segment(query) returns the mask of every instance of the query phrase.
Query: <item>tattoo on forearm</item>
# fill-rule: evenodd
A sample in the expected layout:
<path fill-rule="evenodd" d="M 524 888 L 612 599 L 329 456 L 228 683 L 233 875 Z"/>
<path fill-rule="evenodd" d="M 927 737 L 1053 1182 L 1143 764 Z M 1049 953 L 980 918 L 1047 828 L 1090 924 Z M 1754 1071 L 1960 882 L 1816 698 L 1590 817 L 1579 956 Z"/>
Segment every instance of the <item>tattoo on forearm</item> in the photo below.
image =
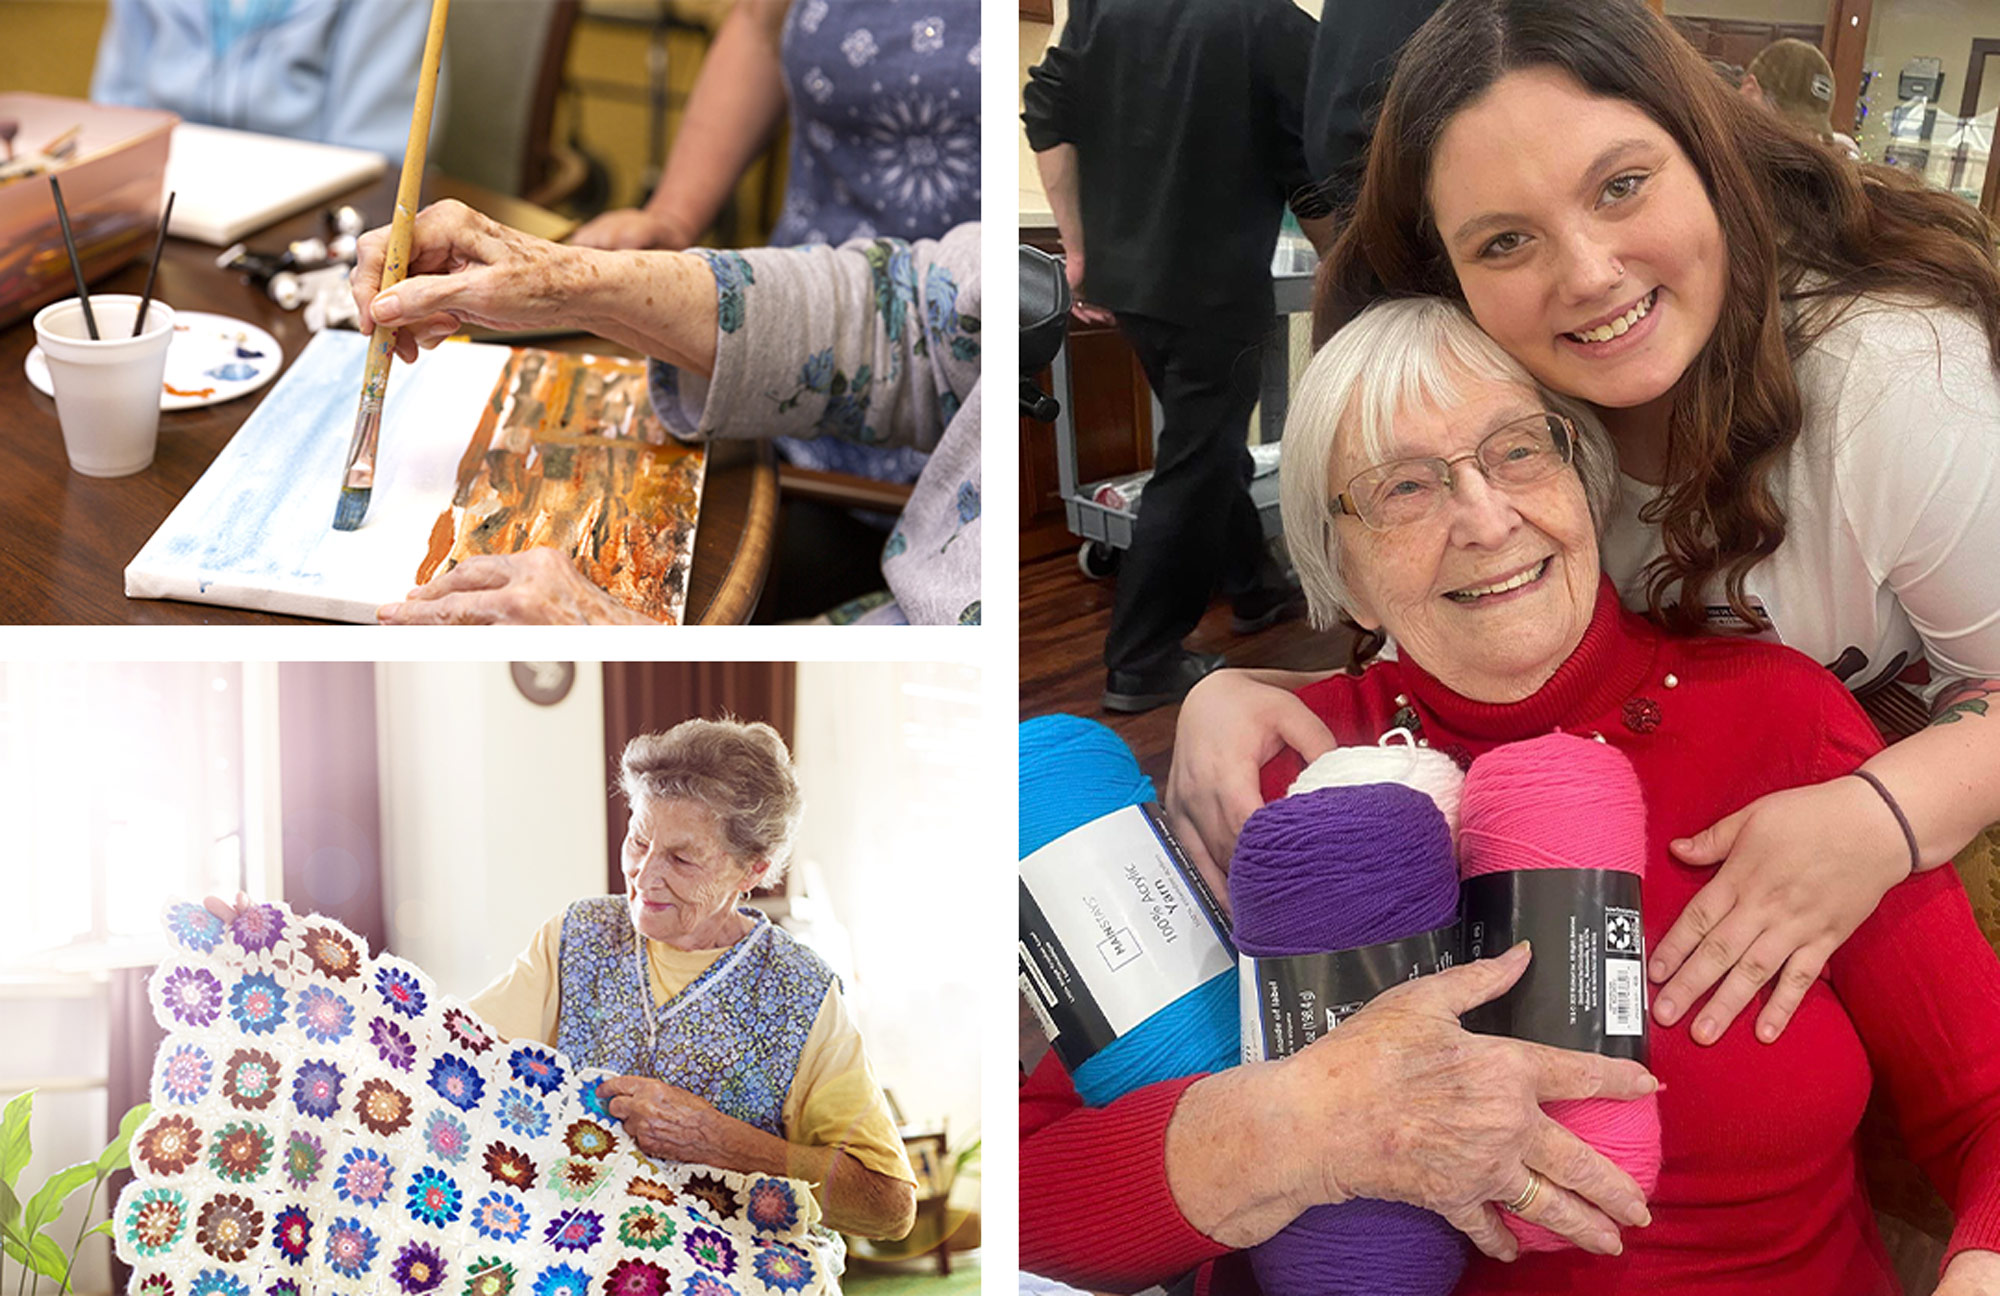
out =
<path fill-rule="evenodd" d="M 1982 717 L 1988 714 L 1990 699 L 2000 694 L 2000 680 L 1969 681 L 1950 687 L 1939 695 L 1930 724 L 1934 726 L 1954 723 L 1969 717 Z"/>

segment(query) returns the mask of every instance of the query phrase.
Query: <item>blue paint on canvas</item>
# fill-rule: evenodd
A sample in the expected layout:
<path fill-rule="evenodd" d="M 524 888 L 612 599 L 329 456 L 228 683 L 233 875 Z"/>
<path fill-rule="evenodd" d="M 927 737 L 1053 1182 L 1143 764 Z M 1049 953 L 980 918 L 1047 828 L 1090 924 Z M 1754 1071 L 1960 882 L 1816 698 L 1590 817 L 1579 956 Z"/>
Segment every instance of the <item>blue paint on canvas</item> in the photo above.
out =
<path fill-rule="evenodd" d="M 505 360 L 505 349 L 452 345 L 452 355 L 428 354 L 415 365 L 394 364 L 382 420 L 382 439 L 368 520 L 354 533 L 331 529 L 359 400 L 367 340 L 348 332 L 321 332 L 310 343 L 126 570 L 130 596 L 194 598 L 266 610 L 350 620 L 371 620 L 374 605 L 400 596 L 412 583 L 430 525 L 449 501 L 455 466 Z"/>

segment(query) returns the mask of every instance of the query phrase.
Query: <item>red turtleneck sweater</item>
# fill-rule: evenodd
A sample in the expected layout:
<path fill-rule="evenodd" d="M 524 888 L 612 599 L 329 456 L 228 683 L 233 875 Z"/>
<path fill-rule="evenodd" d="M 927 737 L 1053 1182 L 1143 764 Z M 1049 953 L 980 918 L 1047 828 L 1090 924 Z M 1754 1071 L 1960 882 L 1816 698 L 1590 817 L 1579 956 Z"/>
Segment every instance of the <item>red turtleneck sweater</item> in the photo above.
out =
<path fill-rule="evenodd" d="M 1700 1293 L 1710 1296 L 1893 1296 L 1895 1289 L 1858 1173 L 1854 1136 L 1872 1085 L 1884 1089 L 1915 1158 L 1958 1214 L 1951 1249 L 2000 1248 L 2000 962 L 1977 929 L 1954 869 L 1937 868 L 1896 887 L 1836 955 L 1777 1043 L 1758 1044 L 1748 1008 L 1714 1046 L 1696 1046 L 1687 1034 L 1693 1011 L 1674 1030 L 1653 1029 L 1650 1064 L 1662 1080 L 1663 1169 L 1649 1229 L 1626 1229 L 1623 1257 L 1599 1258 L 1577 1251 L 1532 1255 L 1507 1266 L 1475 1257 L 1459 1292 Z M 1602 737 L 1631 758 L 1648 802 L 1648 864 L 1643 893 L 1648 944 L 1656 944 L 1712 871 L 1675 863 L 1666 843 L 1698 831 L 1767 792 L 1826 780 L 1854 769 L 1881 744 L 1849 694 L 1815 662 L 1790 650 L 1730 638 L 1671 639 L 1620 607 L 1607 583 L 1581 645 L 1542 690 L 1515 705 L 1476 704 L 1452 693 L 1411 662 L 1384 662 L 1307 687 L 1299 695 L 1344 743 L 1365 742 L 1410 721 L 1433 747 L 1464 757 L 1555 729 Z M 1097 1111 L 1082 1108 L 1052 1055 L 1022 1086 L 1022 1268 L 1092 1286 L 1127 1287 L 1159 1281 L 1223 1253 L 1188 1225 L 1173 1204 L 1160 1158 L 1165 1126 L 1188 1079 L 1149 1087 Z M 1301 764 L 1288 752 L 1263 771 L 1266 798 L 1281 796 Z M 1248 1278 L 1247 1266 L 1216 1265 L 1214 1289 L 1234 1288 Z"/>

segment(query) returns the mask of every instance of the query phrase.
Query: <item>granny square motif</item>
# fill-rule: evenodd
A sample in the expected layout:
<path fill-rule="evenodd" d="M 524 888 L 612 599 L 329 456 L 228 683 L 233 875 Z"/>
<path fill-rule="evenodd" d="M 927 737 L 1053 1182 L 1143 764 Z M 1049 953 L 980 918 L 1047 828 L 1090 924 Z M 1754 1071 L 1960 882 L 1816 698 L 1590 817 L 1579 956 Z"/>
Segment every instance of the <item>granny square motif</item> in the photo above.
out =
<path fill-rule="evenodd" d="M 194 903 L 174 903 L 164 918 L 176 950 L 149 981 L 154 1016 L 168 1033 L 156 1056 L 150 1092 L 154 1110 L 132 1141 L 133 1182 L 120 1197 L 113 1216 L 117 1254 L 135 1269 L 130 1291 L 141 1296 L 288 1296 L 434 1292 L 480 1296 L 810 1296 L 838 1292 L 841 1246 L 817 1224 L 820 1208 L 803 1182 L 649 1159 L 598 1100 L 597 1083 L 614 1073 L 577 1067 L 554 1047 L 497 1040 L 465 1005 L 442 994 L 416 966 L 381 954 L 336 922 L 274 905 L 252 905 L 227 925 Z"/>

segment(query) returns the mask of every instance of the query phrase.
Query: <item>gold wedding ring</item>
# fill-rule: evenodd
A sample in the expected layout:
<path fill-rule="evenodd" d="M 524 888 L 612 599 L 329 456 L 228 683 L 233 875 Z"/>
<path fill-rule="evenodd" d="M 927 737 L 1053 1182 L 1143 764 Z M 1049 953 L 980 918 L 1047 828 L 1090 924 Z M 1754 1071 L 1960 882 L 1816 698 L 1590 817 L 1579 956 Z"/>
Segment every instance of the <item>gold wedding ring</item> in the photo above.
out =
<path fill-rule="evenodd" d="M 1530 1169 L 1527 1185 L 1519 1196 L 1511 1202 L 1500 1203 L 1502 1209 L 1517 1215 L 1522 1214 L 1537 1198 L 1543 1182 L 1538 1173 Z"/>

